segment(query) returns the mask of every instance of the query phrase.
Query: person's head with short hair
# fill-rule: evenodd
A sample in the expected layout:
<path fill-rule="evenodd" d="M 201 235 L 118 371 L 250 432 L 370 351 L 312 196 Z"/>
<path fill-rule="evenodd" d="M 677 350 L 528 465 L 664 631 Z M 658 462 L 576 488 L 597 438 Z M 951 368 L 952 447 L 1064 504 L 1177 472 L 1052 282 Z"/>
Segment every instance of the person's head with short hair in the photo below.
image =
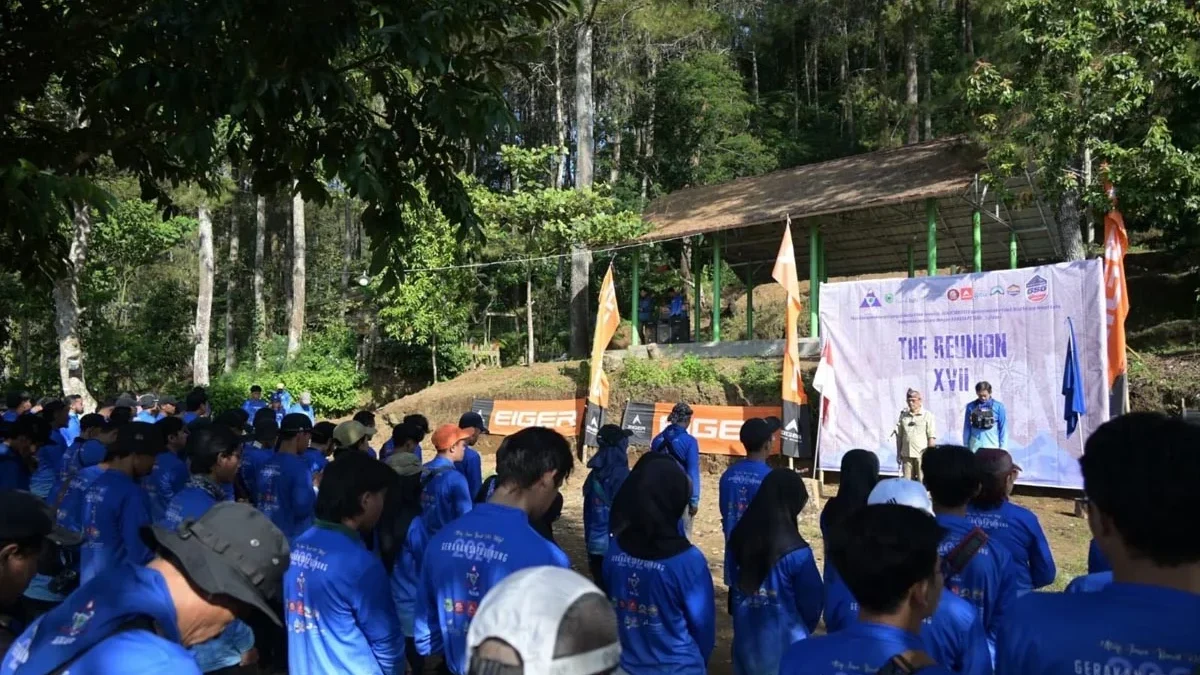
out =
<path fill-rule="evenodd" d="M 74 414 L 77 416 L 81 416 L 85 412 L 83 397 L 77 394 L 73 394 L 65 397 L 69 412 Z"/>
<path fill-rule="evenodd" d="M 678 402 L 673 407 L 668 416 L 668 423 L 680 426 L 686 429 L 690 426 L 693 415 L 693 409 L 685 402 Z"/>
<path fill-rule="evenodd" d="M 185 412 L 193 413 L 199 416 L 207 415 L 208 397 L 206 390 L 202 387 L 195 387 L 186 395 L 184 404 Z"/>
<path fill-rule="evenodd" d="M 437 454 L 455 462 L 463 460 L 467 443 L 472 436 L 472 430 L 463 428 L 453 424 L 446 424 L 441 426 L 433 433 L 431 441 Z"/>
<path fill-rule="evenodd" d="M 6 399 L 6 406 L 8 410 L 13 412 L 18 415 L 22 415 L 31 410 L 33 406 L 32 397 L 29 392 L 23 391 L 12 391 L 7 394 Z"/>
<path fill-rule="evenodd" d="M 394 426 L 392 432 L 392 453 L 412 453 L 423 438 L 424 434 L 421 429 L 412 424 L 403 422 Z"/>
<path fill-rule="evenodd" d="M 1097 544 L 1111 563 L 1116 580 L 1146 583 L 1158 579 L 1162 585 L 1184 587 L 1180 579 L 1200 577 L 1200 498 L 1200 427 L 1177 418 L 1155 413 L 1131 413 L 1105 422 L 1088 439 L 1080 463 L 1088 505 L 1088 523 Z"/>
<path fill-rule="evenodd" d="M 244 410 L 240 408 L 234 408 L 219 413 L 213 420 L 213 424 L 223 426 L 229 429 L 238 436 L 244 436 L 246 432 L 246 427 L 249 420 L 249 414 Z"/>
<path fill-rule="evenodd" d="M 257 417 L 253 427 L 253 433 L 254 441 L 264 448 L 274 448 L 279 435 L 279 428 L 275 420 L 273 415 L 268 417 Z"/>
<path fill-rule="evenodd" d="M 330 446 L 333 440 L 333 434 L 336 428 L 335 424 L 329 421 L 322 421 L 315 424 L 310 435 L 310 446 L 327 454 Z"/>
<path fill-rule="evenodd" d="M 0 607 L 7 608 L 13 607 L 20 599 L 38 570 L 38 563 L 46 541 L 65 546 L 77 546 L 81 541 L 80 536 L 57 526 L 55 522 L 54 510 L 44 502 L 29 492 L 13 490 L 0 491 Z"/>
<path fill-rule="evenodd" d="M 67 405 L 64 401 L 56 399 L 52 399 L 43 406 L 40 414 L 47 422 L 50 426 L 52 430 L 66 427 L 69 421 L 69 409 Z"/>
<path fill-rule="evenodd" d="M 540 519 L 554 503 L 562 485 L 572 472 L 574 461 L 568 441 L 560 433 L 545 427 L 529 427 L 507 437 L 496 455 L 496 470 L 497 478 L 492 500 L 525 510 L 532 519 Z"/>
<path fill-rule="evenodd" d="M 241 462 L 242 445 L 239 437 L 227 428 L 219 425 L 209 425 L 192 433 L 187 440 L 186 454 L 188 458 L 190 472 L 194 475 L 206 475 L 219 484 L 231 484 L 235 481 Z"/>
<path fill-rule="evenodd" d="M 129 422 L 120 428 L 116 441 L 109 449 L 105 460 L 110 467 L 128 475 L 137 480 L 151 473 L 159 453 L 165 449 L 165 442 L 155 424 L 144 422 Z"/>
<path fill-rule="evenodd" d="M 370 439 L 375 432 L 374 428 L 367 427 L 357 420 L 351 420 L 340 424 L 335 427 L 333 434 L 334 441 L 339 450 L 357 450 L 367 453 Z"/>
<path fill-rule="evenodd" d="M 274 421 L 276 421 L 276 410 L 270 407 L 263 407 L 254 412 L 251 422 L 251 426 L 257 424 L 260 420 L 267 419 Z"/>
<path fill-rule="evenodd" d="M 158 402 L 159 409 L 162 414 L 168 417 L 172 417 L 178 415 L 178 400 L 173 396 L 169 395 L 166 395 L 159 397 Z"/>
<path fill-rule="evenodd" d="M 261 413 L 264 409 L 270 411 L 272 415 L 283 407 L 283 396 L 278 392 L 270 394 L 268 401 L 268 407 L 257 411 Z"/>
<path fill-rule="evenodd" d="M 96 440 L 107 446 L 116 441 L 117 429 L 113 426 L 100 414 L 92 413 L 80 417 L 80 437 L 85 441 Z"/>
<path fill-rule="evenodd" d="M 388 489 L 396 479 L 395 472 L 385 464 L 361 452 L 346 452 L 327 465 L 323 473 L 315 507 L 315 514 L 318 519 L 328 522 L 341 524 L 361 532 L 370 532 L 379 521 Z"/>
<path fill-rule="evenodd" d="M 981 381 L 975 385 L 975 390 L 977 395 L 978 401 L 986 403 L 988 401 L 992 398 L 992 385 L 986 381 Z"/>
<path fill-rule="evenodd" d="M 137 406 L 142 412 L 154 413 L 158 411 L 159 407 L 158 397 L 154 394 L 149 393 L 143 395 L 137 399 Z"/>
<path fill-rule="evenodd" d="M 263 390 L 261 386 L 256 384 L 251 386 L 249 392 L 251 400 L 258 400 L 262 399 L 263 394 Z"/>
<path fill-rule="evenodd" d="M 1021 467 L 1015 464 L 1007 451 L 997 448 L 981 448 L 974 454 L 981 482 L 981 488 L 978 494 L 971 502 L 972 506 L 986 510 L 998 508 L 1007 501 L 1012 492 L 1016 480 L 1022 471 Z"/>
<path fill-rule="evenodd" d="M 933 615 L 939 603 L 944 583 L 938 551 L 944 532 L 932 515 L 908 506 L 887 503 L 867 505 L 848 515 L 837 530 L 831 533 L 827 545 L 829 559 L 859 604 L 861 621 L 895 626 L 918 634 L 922 621 Z"/>
<path fill-rule="evenodd" d="M 6 441 L 9 448 L 27 461 L 33 461 L 36 451 L 41 447 L 49 443 L 51 430 L 49 423 L 39 415 L 22 415 L 14 422 L 10 424 Z"/>
<path fill-rule="evenodd" d="M 376 417 L 373 412 L 366 410 L 359 410 L 352 418 L 353 421 L 357 421 L 365 427 L 375 429 L 376 427 Z"/>
<path fill-rule="evenodd" d="M 559 675 L 605 675 L 619 671 L 621 648 L 616 615 L 609 600 L 593 583 L 573 571 L 554 567 L 535 567 L 522 570 L 508 576 L 486 594 L 469 626 L 467 635 L 468 675 L 514 675 L 555 673 Z"/>
<path fill-rule="evenodd" d="M 409 414 L 404 417 L 402 421 L 403 423 L 412 425 L 421 431 L 422 435 L 422 441 L 424 436 L 429 434 L 431 430 L 430 424 L 426 416 L 419 414 Z"/>
<path fill-rule="evenodd" d="M 782 428 L 781 419 L 774 417 L 766 418 L 752 418 L 745 421 L 742 426 L 739 433 L 740 440 L 748 456 L 755 459 L 765 459 L 769 455 L 772 448 L 776 432 Z"/>
<path fill-rule="evenodd" d="M 952 445 L 939 445 L 928 449 L 923 453 L 921 461 L 921 472 L 924 485 L 928 490 L 936 509 L 940 511 L 950 511 L 964 509 L 970 500 L 979 493 L 981 484 L 980 473 L 976 463 L 974 454 L 967 447 Z"/>
<path fill-rule="evenodd" d="M 468 411 L 461 416 L 458 425 L 462 429 L 471 431 L 472 435 L 467 442 L 467 446 L 474 446 L 478 441 L 481 434 L 490 433 L 480 413 L 473 411 Z"/>
<path fill-rule="evenodd" d="M 909 412 L 917 413 L 921 410 L 923 402 L 922 394 L 919 391 L 909 388 L 906 393 L 906 401 Z"/>
<path fill-rule="evenodd" d="M 313 426 L 311 419 L 303 413 L 291 413 L 285 415 L 279 427 L 279 433 L 277 443 L 278 450 L 285 453 L 298 454 L 309 448 Z"/>
<path fill-rule="evenodd" d="M 180 417 L 167 416 L 156 422 L 155 425 L 164 440 L 166 450 L 177 455 L 188 445 L 189 429 Z"/>

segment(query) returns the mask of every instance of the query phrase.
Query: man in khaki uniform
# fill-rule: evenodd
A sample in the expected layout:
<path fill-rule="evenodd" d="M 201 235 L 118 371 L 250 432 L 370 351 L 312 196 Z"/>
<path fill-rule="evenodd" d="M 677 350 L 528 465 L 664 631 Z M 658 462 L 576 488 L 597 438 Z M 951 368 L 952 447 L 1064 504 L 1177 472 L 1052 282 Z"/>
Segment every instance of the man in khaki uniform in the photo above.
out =
<path fill-rule="evenodd" d="M 904 477 L 917 481 L 921 480 L 920 468 L 921 458 L 925 449 L 935 445 L 936 433 L 935 421 L 933 413 L 923 409 L 921 393 L 910 388 L 906 393 L 907 407 L 900 414 L 895 434 L 897 441 L 897 459 Z"/>

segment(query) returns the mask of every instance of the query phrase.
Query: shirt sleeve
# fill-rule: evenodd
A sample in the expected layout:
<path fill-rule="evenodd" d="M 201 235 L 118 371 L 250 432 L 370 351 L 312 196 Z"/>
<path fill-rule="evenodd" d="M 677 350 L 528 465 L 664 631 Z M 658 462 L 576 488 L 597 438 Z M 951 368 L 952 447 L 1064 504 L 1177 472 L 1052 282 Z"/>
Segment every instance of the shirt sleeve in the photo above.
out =
<path fill-rule="evenodd" d="M 927 441 L 937 438 L 936 418 L 932 412 L 927 410 L 926 413 L 926 429 Z"/>
<path fill-rule="evenodd" d="M 706 562 L 698 549 L 693 549 L 696 558 L 689 560 L 689 568 L 685 570 L 681 581 L 684 586 L 678 590 L 683 597 L 685 618 L 689 633 L 697 645 L 706 664 L 709 660 L 714 649 L 716 637 L 715 596 L 712 578 Z"/>
<path fill-rule="evenodd" d="M 420 585 L 415 600 L 414 631 L 414 640 L 418 653 L 424 656 L 441 653 L 443 648 L 437 598 L 434 581 L 429 575 L 424 574 L 424 570 L 432 568 L 433 542 L 430 542 L 423 558 L 418 576 Z"/>
<path fill-rule="evenodd" d="M 1036 517 L 1031 514 L 1025 520 L 1025 526 L 1029 529 L 1030 540 L 1028 553 L 1032 585 L 1034 589 L 1042 588 L 1050 584 L 1055 580 L 1057 572 L 1054 559 L 1043 530 Z"/>
<path fill-rule="evenodd" d="M 964 639 L 961 656 L 960 675 L 993 675 L 992 655 L 989 649 L 986 632 L 981 619 L 977 615 Z M 953 664 L 941 664 L 949 667 Z"/>
<path fill-rule="evenodd" d="M 378 664 L 382 673 L 394 673 L 403 662 L 403 632 L 391 594 L 386 592 L 364 592 L 364 589 L 384 589 L 389 587 L 389 581 L 381 563 L 372 556 L 370 564 L 361 576 L 352 580 L 354 587 L 350 590 L 354 600 L 354 610 L 358 626 L 363 633 Z"/>
<path fill-rule="evenodd" d="M 136 565 L 144 565 L 153 559 L 153 553 L 143 542 L 141 536 L 141 528 L 152 523 L 149 498 L 146 492 L 139 488 L 130 491 L 121 511 L 121 534 L 122 542 L 128 555 L 129 562 Z"/>
<path fill-rule="evenodd" d="M 688 434 L 687 463 L 687 472 L 691 481 L 692 486 L 692 495 L 690 501 L 690 505 L 694 507 L 699 507 L 701 493 L 700 474 L 700 454 L 697 440 Z"/>
<path fill-rule="evenodd" d="M 482 464 L 481 457 L 478 452 L 473 452 L 467 462 L 468 476 L 468 485 L 472 494 L 477 491 L 482 487 Z"/>
<path fill-rule="evenodd" d="M 810 548 L 807 553 L 794 567 L 792 573 L 792 580 L 798 611 L 803 619 L 808 633 L 815 631 L 824 607 L 824 586 Z"/>

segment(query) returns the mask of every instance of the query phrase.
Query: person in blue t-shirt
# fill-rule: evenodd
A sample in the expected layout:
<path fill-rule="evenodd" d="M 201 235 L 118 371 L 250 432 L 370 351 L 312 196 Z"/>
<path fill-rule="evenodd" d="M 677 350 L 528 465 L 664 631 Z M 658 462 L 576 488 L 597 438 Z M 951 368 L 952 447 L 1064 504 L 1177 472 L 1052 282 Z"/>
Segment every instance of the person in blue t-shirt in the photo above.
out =
<path fill-rule="evenodd" d="M 316 495 L 313 489 L 312 475 L 308 463 L 301 455 L 309 446 L 312 423 L 305 414 L 290 414 L 285 417 L 279 430 L 274 454 L 260 466 L 254 479 L 254 503 L 291 540 L 303 533 L 311 526 Z"/>
<path fill-rule="evenodd" d="M 366 410 L 360 410 L 353 416 L 352 421 L 359 424 L 363 432 L 362 441 L 360 449 L 365 452 L 373 458 L 379 458 L 379 453 L 370 445 L 377 432 L 376 418 L 373 412 Z M 350 444 L 343 444 L 343 447 L 348 447 Z"/>
<path fill-rule="evenodd" d="M 929 492 L 938 524 L 947 531 L 938 552 L 947 560 L 946 586 L 977 608 L 992 646 L 1000 619 L 1016 598 L 1016 572 L 1010 554 L 999 542 L 993 541 L 967 518 L 967 506 L 971 498 L 980 491 L 981 481 L 974 454 L 963 446 L 939 445 L 925 451 L 921 465 L 923 483 Z"/>
<path fill-rule="evenodd" d="M 1101 572 L 1083 575 L 1074 578 L 1066 587 L 1063 592 L 1066 593 L 1088 593 L 1100 591 L 1105 589 L 1113 583 L 1113 575 L 1112 571 Z"/>
<path fill-rule="evenodd" d="M 61 430 L 68 448 L 80 434 L 81 430 L 80 426 L 81 420 L 85 413 L 84 403 L 81 395 L 70 395 L 64 398 L 68 408 L 68 419 L 66 427 Z"/>
<path fill-rule="evenodd" d="M 589 568 L 594 582 L 603 590 L 603 560 L 609 546 L 610 534 L 610 512 L 615 496 L 629 474 L 628 457 L 629 439 L 633 432 L 614 424 L 605 424 L 597 432 L 598 449 L 595 456 L 589 460 L 587 466 L 591 470 L 583 485 L 583 521 Z"/>
<path fill-rule="evenodd" d="M 467 441 L 473 433 L 450 423 L 440 427 L 434 432 L 431 441 L 437 454 L 435 458 L 424 465 L 422 473 L 422 520 L 427 536 L 433 536 L 445 525 L 470 511 L 473 505 L 473 497 L 465 477 L 455 469 L 455 462 L 462 459 Z"/>
<path fill-rule="evenodd" d="M 746 420 L 740 431 L 740 440 L 746 452 L 746 458 L 730 466 L 722 475 L 719 482 L 719 505 L 726 548 L 724 563 L 724 581 L 727 587 L 732 587 L 732 560 L 728 546 L 730 537 L 737 523 L 757 493 L 762 482 L 770 470 L 766 462 L 772 448 L 775 434 L 781 427 L 779 419 L 774 417 L 766 419 L 756 418 Z M 732 593 L 729 599 L 729 608 L 733 607 Z"/>
<path fill-rule="evenodd" d="M 103 416 L 94 413 L 83 416 L 80 421 L 80 434 L 63 455 L 58 481 L 58 492 L 47 501 L 52 504 L 62 501 L 65 491 L 73 479 L 82 469 L 102 462 L 107 454 L 107 447 L 116 441 L 117 428 L 111 425 Z"/>
<path fill-rule="evenodd" d="M 1007 451 L 996 448 L 982 448 L 976 452 L 976 462 L 980 471 L 982 483 L 980 491 L 969 505 L 967 519 L 988 534 L 990 540 L 1006 550 L 1012 557 L 1015 578 L 1013 583 L 1018 596 L 1046 586 L 1054 581 L 1057 571 L 1049 545 L 1037 516 L 1030 510 L 1011 502 L 1009 497 L 1021 468 L 1015 464 Z"/>
<path fill-rule="evenodd" d="M 383 513 L 377 530 L 380 558 L 389 576 L 391 593 L 405 641 L 405 656 L 412 673 L 424 673 L 424 659 L 415 646 L 415 619 L 417 595 L 421 579 L 421 565 L 427 541 L 424 527 L 421 522 L 421 465 L 417 457 L 409 452 L 397 452 L 387 459 L 387 465 L 398 474 L 385 499 Z"/>
<path fill-rule="evenodd" d="M 268 402 L 264 397 L 262 386 L 254 385 L 249 389 L 249 397 L 243 403 L 241 407 L 249 416 L 252 420 L 259 409 L 267 408 Z"/>
<path fill-rule="evenodd" d="M 279 430 L 272 414 L 268 412 L 260 418 L 254 422 L 252 439 L 243 445 L 243 456 L 240 468 L 240 477 L 253 502 L 258 506 L 256 481 L 260 470 L 274 456 L 274 447 L 279 435 Z"/>
<path fill-rule="evenodd" d="M 698 442 L 688 431 L 693 415 L 691 407 L 684 401 L 675 404 L 667 419 L 668 425 L 661 433 L 652 440 L 650 448 L 652 452 L 666 454 L 675 460 L 684 471 L 690 482 L 690 498 L 684 521 L 685 533 L 690 537 L 693 519 L 698 511 L 701 493 L 700 476 L 700 456 Z"/>
<path fill-rule="evenodd" d="M 64 449 L 70 445 L 66 432 L 70 419 L 70 411 L 66 402 L 62 400 L 54 399 L 44 405 L 40 413 L 50 426 L 51 430 L 50 437 L 50 442 Z"/>
<path fill-rule="evenodd" d="M 1088 438 L 1080 463 L 1084 490 L 1088 497 L 1088 525 L 1095 540 L 1112 565 L 1112 584 L 1093 593 L 1031 594 L 1022 598 L 1003 620 L 996 649 L 996 675 L 1046 675 L 1062 673 L 1188 675 L 1195 672 L 1200 655 L 1200 522 L 1194 515 L 1200 512 L 1200 426 L 1157 413 L 1130 413 L 1104 423 Z"/>
<path fill-rule="evenodd" d="M 387 460 L 393 455 L 401 452 L 411 454 L 416 457 L 419 465 L 421 459 L 420 454 L 420 442 L 425 438 L 426 430 L 416 424 L 406 421 L 393 427 L 391 438 L 380 448 L 381 459 Z"/>
<path fill-rule="evenodd" d="M 6 442 L 0 449 L 0 485 L 0 489 L 30 490 L 32 474 L 37 467 L 36 453 L 48 437 L 49 427 L 43 419 L 36 415 L 28 414 L 20 417 L 8 427 Z"/>
<path fill-rule="evenodd" d="M 135 416 L 133 421 L 149 423 L 152 424 L 158 421 L 161 417 L 158 398 L 155 394 L 145 394 L 137 399 L 137 405 L 138 411 Z"/>
<path fill-rule="evenodd" d="M 278 393 L 273 393 L 269 396 L 268 405 L 265 410 L 269 410 L 275 421 L 278 426 L 282 426 L 282 422 L 287 413 L 287 407 L 282 396 Z M 260 413 L 255 413 L 257 419 Z"/>
<path fill-rule="evenodd" d="M 638 303 L 638 315 L 641 341 L 645 344 L 651 344 L 657 341 L 657 330 L 654 324 L 655 318 L 655 301 L 647 289 L 641 288 Z"/>
<path fill-rule="evenodd" d="M 58 560 L 55 554 L 80 542 L 78 534 L 56 525 L 52 508 L 28 492 L 13 490 L 0 491 L 0 659 L 23 628 L 21 621 L 39 612 L 37 607 L 31 605 L 27 591 L 39 576 L 38 571 L 45 566 L 47 558 Z M 35 603 L 45 609 L 51 608 L 54 604 L 41 602 L 35 597 Z M 19 609 L 24 609 L 24 617 L 19 616 Z"/>
<path fill-rule="evenodd" d="M 460 418 L 458 425 L 461 429 L 470 431 L 472 435 L 467 441 L 463 458 L 455 463 L 456 468 L 467 480 L 468 487 L 472 495 L 477 494 L 483 485 L 481 455 L 473 447 L 478 441 L 481 434 L 485 434 L 489 432 L 479 413 L 471 411 L 463 414 Z"/>
<path fill-rule="evenodd" d="M 45 500 L 56 494 L 58 481 L 66 448 L 61 446 L 52 436 L 54 428 L 47 416 L 40 414 L 31 414 L 26 416 L 38 421 L 36 442 L 37 448 L 34 454 L 36 467 L 30 477 L 29 490 L 38 497 Z M 60 401 L 54 401 L 51 411 L 51 417 L 66 409 Z"/>
<path fill-rule="evenodd" d="M 336 429 L 336 425 L 328 421 L 322 421 L 315 424 L 310 435 L 310 444 L 308 449 L 303 453 L 303 457 L 308 461 L 313 477 L 314 489 L 319 489 L 320 480 L 324 470 L 332 458 L 331 448 L 333 441 L 333 434 Z"/>
<path fill-rule="evenodd" d="M 311 527 L 293 541 L 290 564 L 284 578 L 289 672 L 348 673 L 367 675 L 389 675 L 403 670 L 403 643 L 399 619 L 391 594 L 387 592 L 388 577 L 381 560 L 365 548 L 362 535 L 373 530 L 381 517 L 388 489 L 394 484 L 395 474 L 382 463 L 360 452 L 345 452 L 326 467 L 315 509 L 316 519 Z"/>
<path fill-rule="evenodd" d="M 1089 574 L 1104 572 L 1110 572 L 1112 568 L 1107 558 L 1094 538 L 1090 541 L 1087 562 L 1087 569 Z"/>
<path fill-rule="evenodd" d="M 963 436 L 963 445 L 974 451 L 984 447 L 1003 448 L 1007 447 L 1006 410 L 1001 402 L 993 398 L 991 384 L 982 380 L 975 387 L 977 399 L 967 404 L 964 415 Z"/>
<path fill-rule="evenodd" d="M 524 568 L 549 565 L 569 568 L 567 554 L 534 530 L 529 521 L 540 519 L 556 500 L 562 483 L 569 477 L 574 464 L 570 445 L 560 433 L 544 427 L 530 427 L 508 437 L 497 452 L 497 484 L 491 500 L 445 526 L 430 538 L 421 565 L 421 585 L 418 590 L 414 625 L 416 648 L 424 656 L 442 653 L 445 668 L 456 675 L 467 673 L 466 638 L 471 619 L 486 593 L 508 575 Z M 445 445 L 438 440 L 445 427 L 434 435 L 435 445 Z"/>
<path fill-rule="evenodd" d="M 669 297 L 668 310 L 670 318 L 683 318 L 687 316 L 687 303 L 686 298 L 682 292 L 677 289 L 673 288 L 668 291 Z"/>
<path fill-rule="evenodd" d="M 126 564 L 113 565 L 90 582 L 82 585 L 61 605 L 33 622 L 5 654 L 0 670 L 6 673 L 49 674 L 69 670 L 72 675 L 104 675 L 118 672 L 125 675 L 200 675 L 196 660 L 185 649 L 219 635 L 237 616 L 260 612 L 279 624 L 269 600 L 277 597 L 288 556 L 286 540 L 264 517 L 246 504 L 222 504 L 209 510 L 203 517 L 176 532 L 153 526 L 142 531 L 146 541 L 157 554 L 145 567 Z"/>
<path fill-rule="evenodd" d="M 412 425 L 420 431 L 422 437 L 415 448 L 413 452 L 419 459 L 423 459 L 421 443 L 424 439 L 424 437 L 429 435 L 431 430 L 430 424 L 426 416 L 419 414 L 409 414 L 404 417 L 403 423 Z"/>
<path fill-rule="evenodd" d="M 298 413 L 307 415 L 312 423 L 316 424 L 316 419 L 315 410 L 312 403 L 312 398 L 310 393 L 306 391 L 300 394 L 299 399 L 288 408 L 288 413 Z"/>
<path fill-rule="evenodd" d="M 164 449 L 157 457 L 153 470 L 141 483 L 150 500 L 152 521 L 157 522 L 162 520 L 171 501 L 187 482 L 189 477 L 188 467 L 181 455 L 187 445 L 189 430 L 179 417 L 165 417 L 155 424 L 165 444 Z"/>
<path fill-rule="evenodd" d="M 781 658 L 791 644 L 809 637 L 816 628 L 823 609 L 824 589 L 811 547 L 799 533 L 797 519 L 809 499 L 800 475 L 790 470 L 778 469 L 770 472 L 731 534 L 727 548 L 727 558 L 736 565 L 732 575 L 734 582 L 729 591 L 733 601 L 733 649 L 734 672 L 740 675 L 774 675 L 778 673 Z"/>
<path fill-rule="evenodd" d="M 28 392 L 20 391 L 8 393 L 6 397 L 6 410 L 0 418 L 6 422 L 13 423 L 20 417 L 31 411 L 33 407 L 32 397 Z"/>
<path fill-rule="evenodd" d="M 186 396 L 184 402 L 184 412 L 182 418 L 186 424 L 191 424 L 197 420 L 209 417 L 209 404 L 207 392 L 203 387 L 195 387 Z"/>
<path fill-rule="evenodd" d="M 836 675 L 849 672 L 871 674 L 898 657 L 925 669 L 918 671 L 923 675 L 948 675 L 949 670 L 932 662 L 920 637 L 922 622 L 935 613 L 942 592 L 943 581 L 938 551 L 943 531 L 934 518 L 918 509 L 897 503 L 864 506 L 844 518 L 827 544 L 828 551 L 844 582 L 859 604 L 859 620 L 835 634 L 810 638 L 794 643 L 785 654 L 778 672 L 782 675 Z"/>
<path fill-rule="evenodd" d="M 621 666 L 630 675 L 670 673 L 681 675 L 704 675 L 715 644 L 714 584 L 704 554 L 689 542 L 679 523 L 689 504 L 690 487 L 687 476 L 673 459 L 662 453 L 647 453 L 639 460 L 615 498 L 610 520 L 613 534 L 602 568 L 608 596 L 616 610 L 622 647 Z"/>
<path fill-rule="evenodd" d="M 141 528 L 152 523 L 149 498 L 138 482 L 152 471 L 157 454 L 163 449 L 163 440 L 155 425 L 141 422 L 131 422 L 121 427 L 116 443 L 111 447 L 104 463 L 106 469 L 84 490 L 80 522 L 84 539 L 80 550 L 80 583 L 86 583 L 105 571 L 122 564 L 143 565 L 153 556 L 141 537 Z"/>

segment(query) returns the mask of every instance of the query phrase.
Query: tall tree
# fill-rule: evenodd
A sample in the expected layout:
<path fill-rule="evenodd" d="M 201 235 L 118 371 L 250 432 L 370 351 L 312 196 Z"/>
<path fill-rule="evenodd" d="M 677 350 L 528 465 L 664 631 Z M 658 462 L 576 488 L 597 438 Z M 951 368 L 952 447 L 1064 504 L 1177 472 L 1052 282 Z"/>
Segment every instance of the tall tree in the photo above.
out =
<path fill-rule="evenodd" d="M 64 395 L 82 396 L 86 410 L 95 410 L 96 402 L 87 389 L 84 367 L 84 354 L 79 335 L 79 324 L 80 312 L 78 290 L 79 277 L 84 268 L 92 225 L 90 212 L 86 205 L 75 204 L 71 238 L 66 269 L 54 285 L 55 327 L 58 343 L 58 367 Z"/>
<path fill-rule="evenodd" d="M 261 369 L 263 364 L 263 349 L 267 336 L 267 321 L 264 291 L 264 260 L 267 218 L 267 205 L 266 196 L 258 195 L 256 202 L 255 241 L 253 278 L 254 314 L 254 353 L 256 370 Z"/>
<path fill-rule="evenodd" d="M 904 17 L 904 57 L 905 79 L 905 113 L 908 119 L 908 126 L 906 143 L 911 144 L 920 142 L 920 120 L 918 58 L 918 42 L 915 11 L 912 6 L 914 2 L 909 2 L 907 16 Z"/>
<path fill-rule="evenodd" d="M 303 195 L 296 193 L 292 201 L 292 264 L 291 268 L 292 308 L 289 324 L 287 354 L 290 359 L 299 352 L 302 342 L 305 323 L 306 297 L 306 238 L 305 207 Z"/>
<path fill-rule="evenodd" d="M 207 386 L 209 382 L 209 367 L 211 320 L 215 272 L 212 223 L 211 214 L 207 205 L 201 205 L 198 209 L 198 255 L 199 263 L 195 329 L 194 334 L 193 381 L 197 386 Z"/>
<path fill-rule="evenodd" d="M 591 190 L 593 185 L 594 167 L 594 144 L 593 139 L 595 114 L 592 77 L 593 69 L 593 21 L 599 0 L 591 0 L 587 5 L 583 19 L 576 28 L 576 144 L 575 188 L 579 190 Z M 571 252 L 570 305 L 569 303 L 571 353 L 575 356 L 583 356 L 589 352 L 588 338 L 590 319 L 589 285 L 592 254 L 583 244 L 573 244 Z"/>
<path fill-rule="evenodd" d="M 238 272 L 240 268 L 238 256 L 239 252 L 239 241 L 238 212 L 240 189 L 240 182 L 235 181 L 235 185 L 239 190 L 235 192 L 229 215 L 229 230 L 228 269 L 226 283 L 224 372 L 229 373 L 233 371 L 236 365 L 236 340 L 234 314 L 234 309 Z"/>

